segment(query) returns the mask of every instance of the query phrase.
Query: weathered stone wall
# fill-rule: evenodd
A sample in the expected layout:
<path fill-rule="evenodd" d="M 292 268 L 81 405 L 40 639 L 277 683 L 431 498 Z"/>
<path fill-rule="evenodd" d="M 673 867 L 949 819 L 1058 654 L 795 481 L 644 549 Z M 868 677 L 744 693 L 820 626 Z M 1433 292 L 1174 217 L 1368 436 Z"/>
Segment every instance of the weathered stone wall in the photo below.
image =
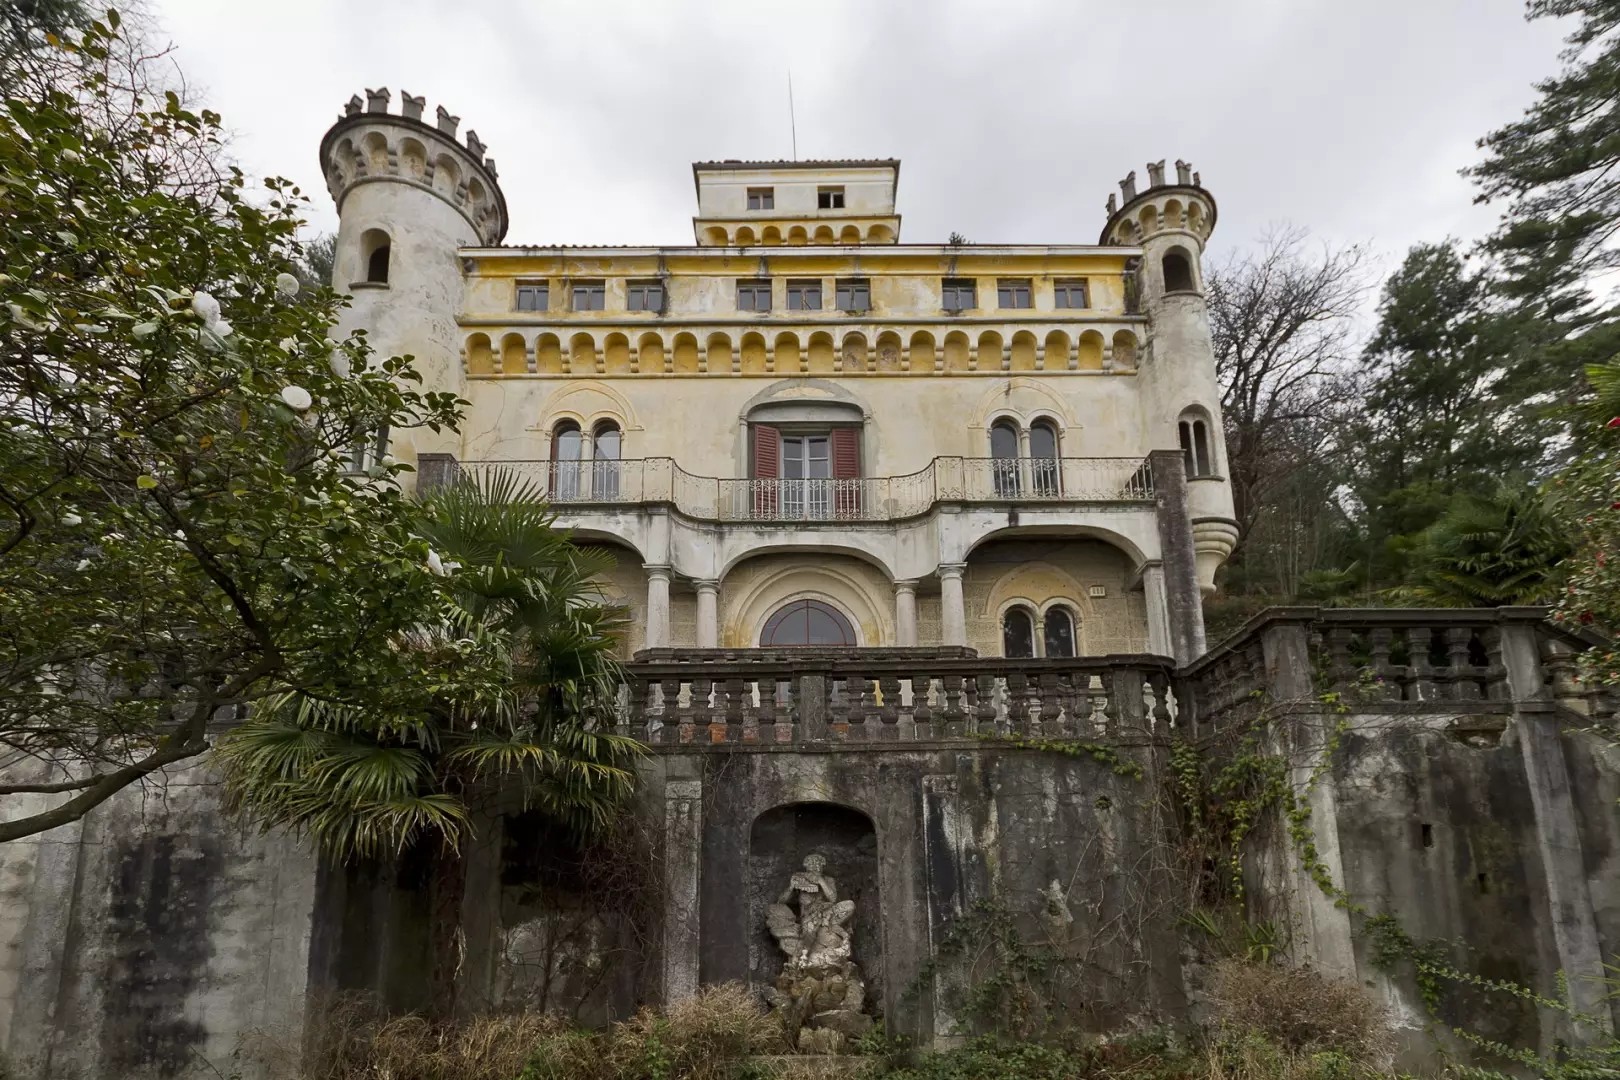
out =
<path fill-rule="evenodd" d="M 245 1038 L 262 1036 L 295 1046 L 303 1021 L 315 887 L 314 859 L 289 838 L 244 836 L 222 818 L 218 785 L 202 767 L 177 771 L 163 787 L 126 790 L 77 824 L 0 846 L 0 1051 L 17 1077 L 111 1078 L 229 1074 L 232 1056 Z"/>

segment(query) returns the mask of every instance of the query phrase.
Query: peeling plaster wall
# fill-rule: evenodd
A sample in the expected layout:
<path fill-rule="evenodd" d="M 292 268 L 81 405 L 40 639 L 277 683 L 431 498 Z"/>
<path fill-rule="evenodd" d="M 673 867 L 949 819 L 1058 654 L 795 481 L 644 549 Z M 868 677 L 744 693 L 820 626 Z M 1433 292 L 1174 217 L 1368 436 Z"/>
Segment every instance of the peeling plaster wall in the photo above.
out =
<path fill-rule="evenodd" d="M 246 837 L 223 819 L 218 783 L 201 766 L 175 771 L 165 786 L 125 790 L 79 823 L 0 846 L 0 1049 L 18 1077 L 92 1080 L 230 1073 L 232 1053 L 251 1035 L 296 1040 L 302 1028 L 315 891 L 314 860 L 288 837 Z"/>

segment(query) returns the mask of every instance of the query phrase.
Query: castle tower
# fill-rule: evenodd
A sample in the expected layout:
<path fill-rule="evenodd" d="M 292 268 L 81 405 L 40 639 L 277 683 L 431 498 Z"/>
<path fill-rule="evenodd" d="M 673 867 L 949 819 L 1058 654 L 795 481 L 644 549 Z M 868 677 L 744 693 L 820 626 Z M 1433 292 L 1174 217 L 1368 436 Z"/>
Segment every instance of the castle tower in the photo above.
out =
<path fill-rule="evenodd" d="M 1187 466 L 1189 511 L 1192 521 L 1200 589 L 1206 594 L 1213 593 L 1215 572 L 1232 552 L 1238 538 L 1222 422 L 1221 397 L 1209 331 L 1202 256 L 1218 215 L 1215 201 L 1187 162 L 1177 160 L 1174 182 L 1165 182 L 1165 161 L 1147 164 L 1149 184 L 1139 192 L 1134 170 L 1120 184 L 1120 198 L 1108 196 L 1108 220 L 1099 241 L 1104 244 L 1140 246 L 1144 252 L 1136 277 L 1140 310 L 1151 318 L 1151 335 L 1139 368 L 1140 399 L 1145 429 L 1153 445 L 1181 447 Z"/>
<path fill-rule="evenodd" d="M 402 92 L 401 112 L 389 112 L 391 93 L 385 88 L 352 97 L 338 121 L 328 130 L 320 146 L 321 165 L 340 218 L 333 268 L 333 287 L 354 297 L 336 330 L 341 334 L 362 328 L 379 356 L 412 354 L 427 390 L 463 393 L 464 374 L 455 319 L 460 308 L 464 275 L 459 248 L 498 244 L 509 226 L 505 200 L 497 184 L 495 164 L 473 130 L 457 141 L 459 118 L 438 106 L 435 124 L 423 120 L 424 99 Z M 458 452 L 456 433 L 419 431 L 395 432 L 390 452 L 413 464 L 421 454 Z"/>

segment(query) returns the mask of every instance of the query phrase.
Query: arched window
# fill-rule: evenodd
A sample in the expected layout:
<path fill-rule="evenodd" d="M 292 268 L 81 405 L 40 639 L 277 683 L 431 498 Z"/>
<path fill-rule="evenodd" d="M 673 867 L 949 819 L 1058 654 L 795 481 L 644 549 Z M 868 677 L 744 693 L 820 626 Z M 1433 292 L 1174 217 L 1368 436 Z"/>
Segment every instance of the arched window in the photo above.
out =
<path fill-rule="evenodd" d="M 593 499 L 615 501 L 620 493 L 621 432 L 618 424 L 611 420 L 602 420 L 593 429 L 593 466 L 592 489 Z"/>
<path fill-rule="evenodd" d="M 389 280 L 391 244 L 387 233 L 378 229 L 369 229 L 362 234 L 362 252 L 365 262 L 366 275 L 364 280 L 368 283 L 377 284 L 386 284 Z"/>
<path fill-rule="evenodd" d="M 1200 414 L 1188 413 L 1182 416 L 1178 426 L 1179 440 L 1188 477 L 1206 477 L 1215 475 L 1208 424 Z"/>
<path fill-rule="evenodd" d="M 555 501 L 575 500 L 581 496 L 581 461 L 583 450 L 583 437 L 579 425 L 571 420 L 562 420 L 554 426 L 552 438 L 552 458 L 550 472 L 550 498 Z"/>
<path fill-rule="evenodd" d="M 1065 607 L 1053 606 L 1046 611 L 1044 618 L 1044 655 L 1049 658 L 1075 657 L 1076 653 L 1076 637 L 1073 617 Z"/>
<path fill-rule="evenodd" d="M 770 616 L 761 632 L 760 647 L 854 646 L 858 644 L 854 629 L 848 618 L 836 609 L 821 601 L 806 599 L 791 602 L 783 606 Z"/>
<path fill-rule="evenodd" d="M 1185 249 L 1175 246 L 1165 254 L 1162 261 L 1164 288 L 1166 292 L 1195 291 L 1195 286 L 1191 261 Z"/>
<path fill-rule="evenodd" d="M 996 495 L 1002 497 L 1016 497 L 1020 488 L 1019 465 L 1019 436 L 1017 428 L 1010 421 L 1000 420 L 992 425 L 990 433 L 991 462 L 993 489 Z"/>
<path fill-rule="evenodd" d="M 1058 434 L 1055 427 L 1049 420 L 1040 420 L 1031 425 L 1030 432 L 1031 482 L 1036 496 L 1055 497 L 1060 493 L 1061 483 Z"/>
<path fill-rule="evenodd" d="M 1002 619 L 1003 641 L 1003 656 L 1010 658 L 1033 658 L 1035 654 L 1034 621 L 1030 612 L 1024 607 L 1014 607 L 1007 610 Z"/>

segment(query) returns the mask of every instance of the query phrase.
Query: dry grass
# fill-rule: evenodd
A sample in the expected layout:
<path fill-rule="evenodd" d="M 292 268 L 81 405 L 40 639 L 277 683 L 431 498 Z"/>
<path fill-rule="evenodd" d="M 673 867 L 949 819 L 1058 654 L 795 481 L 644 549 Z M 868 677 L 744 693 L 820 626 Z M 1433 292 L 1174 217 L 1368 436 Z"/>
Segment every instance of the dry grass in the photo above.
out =
<path fill-rule="evenodd" d="M 1286 1054 L 1336 1053 L 1359 1062 L 1383 1062 L 1394 1047 L 1387 1011 L 1356 983 L 1328 978 L 1314 971 L 1268 964 L 1253 964 L 1230 958 L 1215 965 L 1210 994 L 1213 1015 L 1228 1045 L 1241 1044 L 1243 1035 L 1260 1035 Z"/>
<path fill-rule="evenodd" d="M 480 1016 L 451 1022 L 433 1022 L 418 1016 L 387 1016 L 368 997 L 341 997 L 312 1012 L 321 1019 L 312 1036 L 310 1060 L 299 1070 L 291 1048 L 262 1037 L 244 1046 L 245 1055 L 268 1069 L 279 1080 L 730 1080 L 747 1057 L 785 1051 L 779 1024 L 744 986 L 729 984 L 705 988 L 661 1015 L 648 1009 L 603 1031 L 583 1031 L 556 1017 L 533 1013 Z"/>

